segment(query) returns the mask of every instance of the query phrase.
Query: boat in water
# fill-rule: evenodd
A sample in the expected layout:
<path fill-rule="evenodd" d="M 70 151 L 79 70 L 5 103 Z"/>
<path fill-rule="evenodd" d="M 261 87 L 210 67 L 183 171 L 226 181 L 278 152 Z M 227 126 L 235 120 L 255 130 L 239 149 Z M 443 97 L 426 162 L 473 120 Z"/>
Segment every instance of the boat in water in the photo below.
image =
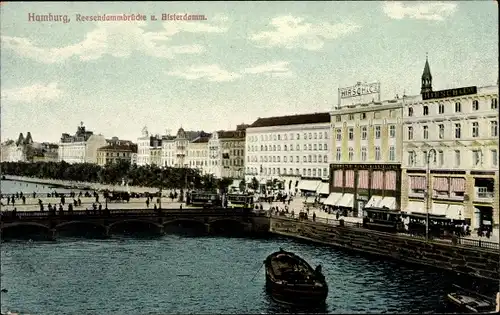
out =
<path fill-rule="evenodd" d="M 452 292 L 447 295 L 447 299 L 449 303 L 455 311 L 459 312 L 470 313 L 476 313 L 489 314 L 496 313 L 495 309 L 496 305 L 494 299 L 466 289 L 460 287 L 456 285 L 453 285 L 457 288 L 457 292 Z"/>
<path fill-rule="evenodd" d="M 321 265 L 314 269 L 303 259 L 295 254 L 281 249 L 278 251 L 268 256 L 264 262 L 266 270 L 266 290 L 276 302 L 295 305 L 305 305 L 318 306 L 324 304 L 328 293 L 328 287 L 321 269 Z"/>

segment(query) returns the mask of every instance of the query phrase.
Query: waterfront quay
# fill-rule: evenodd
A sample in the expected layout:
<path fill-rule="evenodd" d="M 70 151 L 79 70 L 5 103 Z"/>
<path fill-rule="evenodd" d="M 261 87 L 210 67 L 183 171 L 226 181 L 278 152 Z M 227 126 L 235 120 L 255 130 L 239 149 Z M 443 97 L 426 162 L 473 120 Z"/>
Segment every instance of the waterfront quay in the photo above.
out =
<path fill-rule="evenodd" d="M 499 259 L 499 248 L 497 243 L 456 238 L 452 240 L 438 239 L 427 240 L 407 234 L 380 232 L 363 228 L 362 224 L 347 222 L 340 220 L 320 220 L 323 221 L 300 220 L 283 216 L 271 216 L 270 221 L 270 233 L 328 245 L 343 249 L 386 257 L 410 263 L 429 266 L 456 272 L 461 274 L 495 281 L 499 279 L 500 264 Z"/>
<path fill-rule="evenodd" d="M 91 229 L 97 229 L 102 237 L 109 237 L 117 227 L 130 224 L 144 226 L 148 231 L 152 229 L 159 234 L 163 234 L 166 228 L 173 225 L 190 228 L 210 234 L 211 232 L 264 233 L 269 232 L 269 220 L 265 214 L 248 211 L 228 209 L 200 209 L 196 208 L 184 209 L 171 209 L 143 209 L 139 210 L 129 209 L 120 209 L 96 211 L 80 210 L 65 213 L 33 211 L 11 212 L 2 213 L 0 228 L 2 236 L 12 230 L 30 227 L 40 234 L 47 236 L 51 239 L 55 239 L 59 231 L 73 228 L 84 225 Z"/>

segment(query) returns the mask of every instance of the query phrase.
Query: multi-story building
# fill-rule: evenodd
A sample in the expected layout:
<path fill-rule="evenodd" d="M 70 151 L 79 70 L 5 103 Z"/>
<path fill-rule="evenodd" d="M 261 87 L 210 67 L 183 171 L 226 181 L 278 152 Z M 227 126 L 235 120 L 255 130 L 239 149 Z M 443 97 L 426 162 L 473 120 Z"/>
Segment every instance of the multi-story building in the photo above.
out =
<path fill-rule="evenodd" d="M 141 132 L 141 138 L 140 136 L 137 140 L 138 151 L 137 149 L 137 163 L 136 163 L 138 166 L 142 166 L 151 164 L 150 156 L 151 140 L 147 127 L 144 127 Z"/>
<path fill-rule="evenodd" d="M 1 162 L 12 162 L 12 155 L 11 153 L 12 151 L 18 149 L 14 140 L 7 140 L 1 144 L 1 151 L 0 149 L 1 157 Z"/>
<path fill-rule="evenodd" d="M 200 137 L 205 138 L 210 135 L 202 131 L 186 131 L 181 127 L 177 132 L 176 136 L 167 135 L 162 137 L 162 165 L 168 167 L 191 167 L 192 163 L 190 164 L 188 159 L 189 149 L 190 142 Z"/>
<path fill-rule="evenodd" d="M 381 101 L 370 100 L 369 102 L 336 107 L 331 117 L 332 138 L 330 142 L 332 150 L 332 163 L 330 167 L 330 195 L 325 203 L 343 208 L 352 214 L 362 216 L 364 207 L 399 209 L 400 198 L 402 140 L 402 100 L 397 95 L 396 99 Z"/>
<path fill-rule="evenodd" d="M 474 228 L 490 228 L 493 223 L 498 224 L 499 193 L 498 176 L 498 85 L 479 87 L 474 86 L 440 91 L 432 91 L 432 78 L 428 61 L 426 61 L 422 78 L 422 89 L 420 95 L 405 98 L 403 113 L 404 131 L 402 169 L 402 190 L 401 209 L 411 212 L 429 213 L 438 216 L 445 216 L 450 219 L 465 220 Z M 425 191 L 429 191 L 429 201 L 425 197 Z"/>
<path fill-rule="evenodd" d="M 196 169 L 202 174 L 209 174 L 209 166 L 208 164 L 209 160 L 208 151 L 209 153 L 208 146 L 208 142 L 211 135 L 205 135 L 199 137 L 188 143 L 188 151 L 187 156 L 188 164 L 190 168 Z"/>
<path fill-rule="evenodd" d="M 97 163 L 97 149 L 104 146 L 108 143 L 102 134 L 97 135 L 90 131 L 86 130 L 82 122 L 80 126 L 77 128 L 77 132 L 72 136 L 66 133 L 63 133 L 58 148 L 58 157 L 59 161 L 64 161 L 68 163 Z"/>
<path fill-rule="evenodd" d="M 315 190 L 322 180 L 327 180 L 330 151 L 330 113 L 314 113 L 308 114 L 260 118 L 246 129 L 246 168 L 245 177 L 247 182 L 253 181 L 254 176 L 262 186 L 271 181 L 278 180 L 286 191 L 295 191 L 300 187 L 298 183 L 302 180 L 312 187 L 303 187 L 310 190 Z"/>
<path fill-rule="evenodd" d="M 125 161 L 132 162 L 132 154 L 137 153 L 137 146 L 130 141 L 123 140 L 119 140 L 115 137 L 108 141 L 108 145 L 103 147 L 99 148 L 97 152 L 97 164 L 103 166 L 107 164 L 116 163 L 119 161 Z"/>
<path fill-rule="evenodd" d="M 208 163 L 208 172 L 218 178 L 227 178 L 240 179 L 244 178 L 245 137 L 246 129 L 249 126 L 243 124 L 237 126 L 236 130 L 230 131 L 219 131 L 213 132 L 208 142 L 208 154 L 209 158 Z"/>

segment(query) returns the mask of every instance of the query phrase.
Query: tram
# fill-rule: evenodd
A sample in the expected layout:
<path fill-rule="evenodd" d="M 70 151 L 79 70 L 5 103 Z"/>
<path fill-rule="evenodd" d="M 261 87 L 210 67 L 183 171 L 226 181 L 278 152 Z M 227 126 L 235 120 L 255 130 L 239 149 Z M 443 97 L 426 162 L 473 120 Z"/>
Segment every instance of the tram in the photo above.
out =
<path fill-rule="evenodd" d="M 195 207 L 211 208 L 216 207 L 221 207 L 222 205 L 222 200 L 219 194 L 211 192 L 207 192 L 200 191 L 196 192 L 191 192 L 190 195 L 190 200 L 189 204 Z"/>
<path fill-rule="evenodd" d="M 246 208 L 253 209 L 254 207 L 254 199 L 253 195 L 245 194 L 228 194 L 227 197 L 227 207 L 230 208 Z"/>
<path fill-rule="evenodd" d="M 402 221 L 402 215 L 400 211 L 392 210 L 385 208 L 366 208 L 362 210 L 365 212 L 365 216 L 363 218 L 363 227 L 370 229 L 385 232 L 393 232 L 395 233 L 404 230 L 404 225 Z"/>

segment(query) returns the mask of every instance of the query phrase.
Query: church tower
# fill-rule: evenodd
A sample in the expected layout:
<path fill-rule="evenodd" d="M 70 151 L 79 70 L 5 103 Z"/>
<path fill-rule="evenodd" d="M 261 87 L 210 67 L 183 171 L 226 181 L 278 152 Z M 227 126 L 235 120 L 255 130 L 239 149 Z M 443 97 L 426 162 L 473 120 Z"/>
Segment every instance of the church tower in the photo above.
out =
<path fill-rule="evenodd" d="M 432 92 L 432 76 L 430 71 L 430 67 L 428 62 L 428 58 L 426 55 L 426 60 L 423 73 L 422 75 L 421 88 L 421 94 L 428 92 Z"/>

